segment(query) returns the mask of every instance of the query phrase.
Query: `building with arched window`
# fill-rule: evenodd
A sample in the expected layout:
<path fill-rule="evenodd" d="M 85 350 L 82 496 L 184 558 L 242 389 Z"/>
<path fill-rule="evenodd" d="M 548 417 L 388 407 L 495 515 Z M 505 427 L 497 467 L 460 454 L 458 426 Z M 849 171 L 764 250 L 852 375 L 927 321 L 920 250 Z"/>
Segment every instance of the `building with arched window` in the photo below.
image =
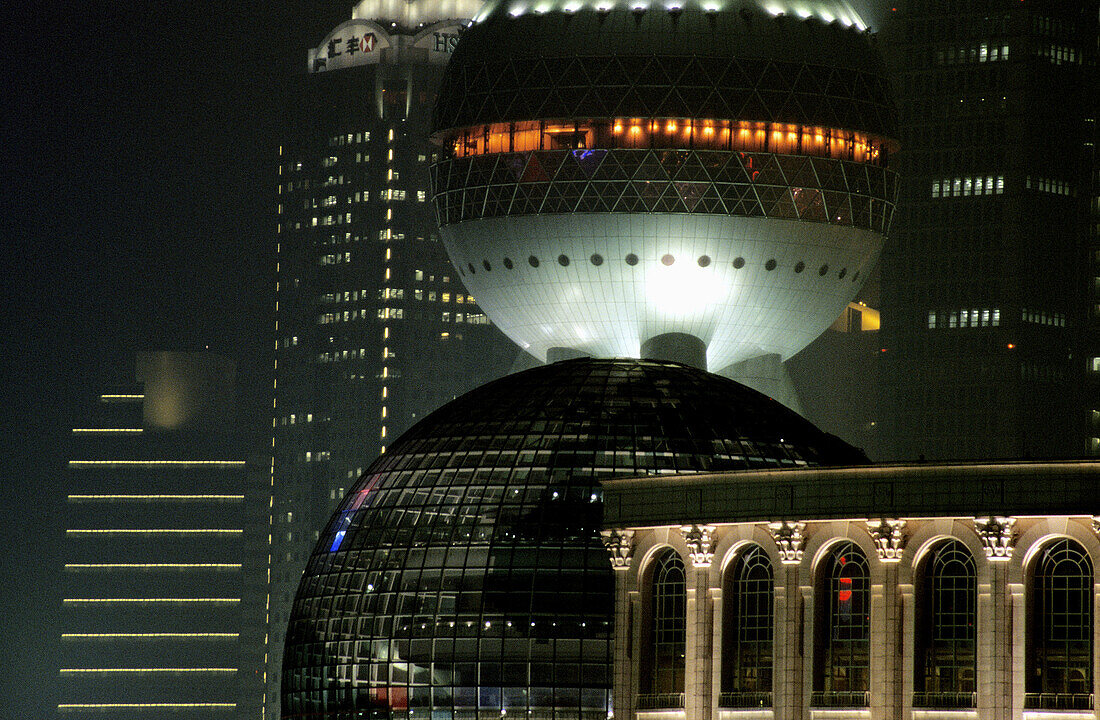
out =
<path fill-rule="evenodd" d="M 604 481 L 605 539 L 616 575 L 613 705 L 620 720 L 825 720 L 1085 719 L 1097 717 L 1100 586 L 1100 525 L 1097 462 L 1001 462 L 761 470 Z M 654 661 L 670 651 L 656 628 L 684 628 L 681 684 L 657 684 Z M 663 580 L 672 568 L 683 568 L 674 583 Z M 673 607 L 684 607 L 682 619 L 666 616 Z"/>

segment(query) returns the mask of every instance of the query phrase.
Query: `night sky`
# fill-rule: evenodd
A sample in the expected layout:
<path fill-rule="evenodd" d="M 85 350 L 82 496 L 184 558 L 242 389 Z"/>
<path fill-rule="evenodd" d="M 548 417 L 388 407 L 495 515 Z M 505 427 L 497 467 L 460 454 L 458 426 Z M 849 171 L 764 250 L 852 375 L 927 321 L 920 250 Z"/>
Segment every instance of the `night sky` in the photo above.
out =
<path fill-rule="evenodd" d="M 278 122 L 285 79 L 304 68 L 306 48 L 351 14 L 349 0 L 135 4 L 94 0 L 90 3 L 6 3 L 0 18 L 4 50 L 0 155 L 0 220 L 4 263 L 2 289 L 4 327 L 0 385 L 3 455 L 0 585 L 0 719 L 44 717 L 55 703 L 58 596 L 51 586 L 58 570 L 63 469 L 69 428 L 105 386 L 128 378 L 134 350 L 211 348 L 236 360 L 243 386 L 261 386 L 265 378 L 272 297 L 269 223 Z"/>
<path fill-rule="evenodd" d="M 55 703 L 58 596 L 51 586 L 58 572 L 65 452 L 69 429 L 105 386 L 126 378 L 136 349 L 212 349 L 236 360 L 243 388 L 265 386 L 272 297 L 269 217 L 278 124 L 286 79 L 304 68 L 306 48 L 351 14 L 352 0 L 151 3 L 149 2 L 4 3 L 0 18 L 4 57 L 0 145 L 0 229 L 3 251 L 3 349 L 0 353 L 0 438 L 6 470 L 1 486 L 0 565 L 0 718 L 43 717 Z"/>

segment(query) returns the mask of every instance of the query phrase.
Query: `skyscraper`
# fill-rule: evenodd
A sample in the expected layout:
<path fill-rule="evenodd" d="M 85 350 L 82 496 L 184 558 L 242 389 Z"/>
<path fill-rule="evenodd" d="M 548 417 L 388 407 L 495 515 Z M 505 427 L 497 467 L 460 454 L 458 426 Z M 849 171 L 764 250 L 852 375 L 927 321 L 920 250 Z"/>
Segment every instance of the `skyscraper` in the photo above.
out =
<path fill-rule="evenodd" d="M 441 155 L 432 167 L 434 197 L 447 249 L 464 282 L 511 337 L 542 360 L 589 354 L 493 382 L 445 406 L 414 428 L 357 479 L 315 546 L 296 600 L 287 636 L 283 717 L 522 717 L 596 720 L 609 717 L 609 579 L 596 530 L 600 508 L 599 477 L 719 469 L 860 463 L 866 457 L 764 396 L 704 369 L 790 354 L 828 327 L 853 296 L 881 246 L 891 218 L 895 180 L 886 166 L 893 120 L 882 67 L 859 19 L 844 2 L 794 3 L 752 2 L 737 4 L 491 2 L 464 34 L 444 75 L 434 126 Z"/>
<path fill-rule="evenodd" d="M 519 352 L 488 320 L 463 286 L 440 245 L 429 192 L 428 168 L 438 150 L 428 142 L 430 115 L 441 71 L 478 2 L 397 4 L 368 0 L 355 6 L 350 19 L 337 25 L 307 54 L 299 81 L 287 90 L 288 118 L 278 157 L 275 204 L 276 304 L 274 412 L 271 478 L 271 577 L 268 682 L 278 688 L 282 633 L 304 564 L 321 528 L 348 487 L 392 440 L 430 411 L 459 394 L 508 371 Z M 269 710 L 276 707 L 278 692 L 269 693 Z"/>
<path fill-rule="evenodd" d="M 882 457 L 1019 457 L 1042 454 L 1077 456 L 1100 453 L 1100 252 L 1097 158 L 1097 2 L 912 0 L 893 13 L 885 37 L 899 110 L 901 150 L 895 159 L 902 181 L 895 235 L 883 255 L 882 356 L 885 390 Z"/>
<path fill-rule="evenodd" d="M 182 720 L 253 719 L 260 713 L 262 696 L 263 596 L 263 464 L 248 459 L 248 444 L 231 412 L 234 368 L 230 362 L 207 353 L 143 353 L 138 356 L 136 383 L 104 392 L 85 423 L 71 429 L 73 446 L 65 483 L 65 523 L 59 713 L 66 717 L 146 718 L 167 713 Z"/>

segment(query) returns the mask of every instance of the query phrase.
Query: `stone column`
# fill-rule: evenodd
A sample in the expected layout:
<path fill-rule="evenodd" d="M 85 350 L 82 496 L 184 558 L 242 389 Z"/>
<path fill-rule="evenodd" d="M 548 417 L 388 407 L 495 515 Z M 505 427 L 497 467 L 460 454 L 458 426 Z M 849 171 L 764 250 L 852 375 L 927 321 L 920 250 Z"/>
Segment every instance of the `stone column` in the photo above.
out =
<path fill-rule="evenodd" d="M 993 516 L 975 518 L 975 528 L 982 542 L 989 568 L 989 583 L 978 583 L 978 636 L 977 640 L 978 690 L 978 717 L 991 720 L 1019 720 L 1022 716 L 1022 693 L 1018 701 L 1014 696 L 1013 669 L 1014 665 L 1013 606 L 1020 607 L 1022 623 L 1022 591 L 1018 603 L 1010 594 L 1007 584 L 1007 563 L 1011 560 L 1013 552 L 1015 518 Z M 1024 660 L 1021 649 L 1020 661 Z"/>
<path fill-rule="evenodd" d="M 687 572 L 686 641 L 685 714 L 687 720 L 711 720 L 711 676 L 714 647 L 712 643 L 712 611 L 710 603 L 709 582 L 710 569 L 713 558 L 713 541 L 716 527 L 708 525 L 692 525 L 680 527 L 691 561 L 691 567 Z"/>
<path fill-rule="evenodd" d="M 781 565 L 775 568 L 775 592 L 773 650 L 773 701 L 774 717 L 778 720 L 804 720 L 809 702 L 809 690 L 812 686 L 812 635 L 810 629 L 813 617 L 812 588 L 799 585 L 804 581 L 811 584 L 811 578 L 803 578 L 801 566 L 805 539 L 803 534 L 805 522 L 770 522 L 767 529 L 776 543 Z M 810 653 L 806 655 L 806 642 L 810 643 Z"/>
<path fill-rule="evenodd" d="M 636 581 L 636 573 L 631 572 L 634 547 L 634 532 L 629 530 L 604 530 L 601 534 L 605 547 L 609 552 L 614 578 L 612 701 L 612 705 L 619 718 L 631 720 L 635 717 L 634 701 L 638 691 L 638 678 L 640 630 L 638 621 L 640 608 L 640 592 L 630 584 Z"/>
<path fill-rule="evenodd" d="M 904 520 L 881 519 L 867 522 L 867 528 L 875 544 L 877 557 L 882 569 L 881 582 L 871 586 L 871 665 L 870 669 L 871 711 L 872 720 L 900 720 L 903 691 L 901 677 L 903 663 L 901 641 L 902 617 L 898 581 L 898 564 L 904 550 L 906 537 Z"/>

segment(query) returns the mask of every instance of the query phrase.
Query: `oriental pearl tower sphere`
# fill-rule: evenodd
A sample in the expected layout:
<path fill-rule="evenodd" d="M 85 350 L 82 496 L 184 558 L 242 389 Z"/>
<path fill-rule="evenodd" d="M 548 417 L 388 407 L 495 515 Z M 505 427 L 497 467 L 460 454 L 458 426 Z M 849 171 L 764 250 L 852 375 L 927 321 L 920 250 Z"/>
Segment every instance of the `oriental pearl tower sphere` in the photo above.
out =
<path fill-rule="evenodd" d="M 735 377 L 730 367 L 759 357 L 790 358 L 826 329 L 854 297 L 881 250 L 894 210 L 897 176 L 886 167 L 896 124 L 882 65 L 861 19 L 845 0 L 491 0 L 464 34 L 446 71 L 437 107 L 433 138 L 446 152 L 433 169 L 433 190 L 443 241 L 470 291 L 498 327 L 536 358 L 552 360 L 578 355 L 674 359 Z"/>

